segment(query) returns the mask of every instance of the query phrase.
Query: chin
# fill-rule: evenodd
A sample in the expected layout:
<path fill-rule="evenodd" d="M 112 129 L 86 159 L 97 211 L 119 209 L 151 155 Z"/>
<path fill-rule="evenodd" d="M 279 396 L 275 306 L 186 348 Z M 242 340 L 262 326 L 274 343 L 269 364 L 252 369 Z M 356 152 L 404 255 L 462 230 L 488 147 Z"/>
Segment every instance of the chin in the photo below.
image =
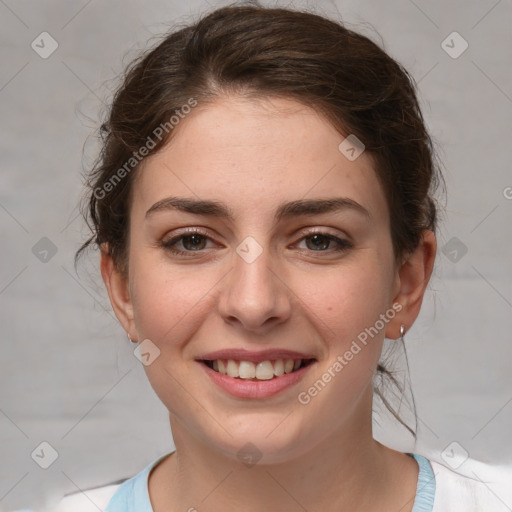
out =
<path fill-rule="evenodd" d="M 284 417 L 280 414 L 278 420 L 273 416 L 267 419 L 261 418 L 261 412 L 257 419 L 245 418 L 236 424 L 241 428 L 232 425 L 225 428 L 231 436 L 221 429 L 221 438 L 209 437 L 207 443 L 221 452 L 224 456 L 241 462 L 250 467 L 256 464 L 261 465 L 277 464 L 289 462 L 298 457 L 305 454 L 311 447 L 299 435 L 288 422 L 293 415 L 283 421 Z"/>

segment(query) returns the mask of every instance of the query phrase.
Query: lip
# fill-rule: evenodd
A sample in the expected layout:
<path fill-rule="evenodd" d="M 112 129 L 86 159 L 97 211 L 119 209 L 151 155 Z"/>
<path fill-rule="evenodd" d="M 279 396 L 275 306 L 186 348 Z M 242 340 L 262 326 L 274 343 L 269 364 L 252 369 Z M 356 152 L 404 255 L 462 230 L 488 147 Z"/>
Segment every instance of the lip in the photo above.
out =
<path fill-rule="evenodd" d="M 301 381 L 309 370 L 315 363 L 316 361 L 291 373 L 287 374 L 268 380 L 254 381 L 230 377 L 217 372 L 200 361 L 197 362 L 204 370 L 209 378 L 219 387 L 233 396 L 240 398 L 262 399 L 274 396 L 293 386 Z"/>
<path fill-rule="evenodd" d="M 249 361 L 254 363 L 258 363 L 267 360 L 271 361 L 279 359 L 316 359 L 315 355 L 283 349 L 269 349 L 261 351 L 251 351 L 244 349 L 222 349 L 207 353 L 196 358 L 196 361 L 205 360 L 226 360 L 231 359 L 237 361 Z"/>

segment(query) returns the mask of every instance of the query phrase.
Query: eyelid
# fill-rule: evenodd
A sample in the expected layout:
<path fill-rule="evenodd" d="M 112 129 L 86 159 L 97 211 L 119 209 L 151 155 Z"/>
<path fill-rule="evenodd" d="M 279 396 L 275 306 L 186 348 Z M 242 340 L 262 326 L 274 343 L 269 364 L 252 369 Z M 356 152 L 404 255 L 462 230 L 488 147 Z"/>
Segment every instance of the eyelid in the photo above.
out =
<path fill-rule="evenodd" d="M 312 227 L 314 228 L 308 227 L 310 228 L 304 228 L 298 231 L 295 236 L 300 236 L 301 238 L 307 236 L 311 236 L 317 234 L 328 235 L 339 239 L 343 238 L 346 241 L 351 243 L 352 241 L 351 237 L 345 232 L 338 231 L 334 232 L 334 228 L 322 227 Z"/>
<path fill-rule="evenodd" d="M 207 238 L 212 238 L 211 233 L 204 228 L 200 227 L 187 227 L 174 230 L 172 232 L 171 240 L 180 236 L 184 236 L 196 234 L 200 234 L 209 237 Z M 165 239 L 165 238 L 168 233 L 162 238 Z"/>

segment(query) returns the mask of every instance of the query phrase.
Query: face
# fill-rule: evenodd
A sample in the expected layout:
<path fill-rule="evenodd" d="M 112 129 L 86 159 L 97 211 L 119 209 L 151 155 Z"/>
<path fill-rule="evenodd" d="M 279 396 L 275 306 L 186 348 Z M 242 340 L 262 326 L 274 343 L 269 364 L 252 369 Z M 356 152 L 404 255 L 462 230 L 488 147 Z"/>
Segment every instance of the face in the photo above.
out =
<path fill-rule="evenodd" d="M 233 456 L 249 441 L 271 460 L 283 460 L 308 452 L 328 437 L 350 432 L 363 417 L 371 423 L 372 379 L 387 330 L 396 334 L 399 324 L 400 277 L 394 263 L 387 202 L 367 153 L 351 161 L 337 148 L 344 138 L 317 112 L 291 100 L 277 99 L 261 101 L 229 97 L 196 108 L 180 123 L 170 144 L 144 162 L 134 186 L 129 235 L 129 271 L 124 302 L 115 310 L 127 331 L 138 341 L 149 340 L 153 362 L 144 367 L 153 388 L 170 412 L 173 431 L 179 429 L 208 446 Z M 229 369 L 250 378 L 255 370 L 258 380 L 221 375 L 218 360 L 234 360 Z M 288 360 L 306 359 L 307 366 L 277 377 Z"/>

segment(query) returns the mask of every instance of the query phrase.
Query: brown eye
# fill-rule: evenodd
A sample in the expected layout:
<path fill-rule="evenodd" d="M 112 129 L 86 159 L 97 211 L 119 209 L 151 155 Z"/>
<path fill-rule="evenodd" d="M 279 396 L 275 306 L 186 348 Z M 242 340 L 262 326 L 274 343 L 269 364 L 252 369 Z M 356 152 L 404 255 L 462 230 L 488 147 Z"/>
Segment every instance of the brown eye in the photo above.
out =
<path fill-rule="evenodd" d="M 177 255 L 189 255 L 190 253 L 202 251 L 207 248 L 206 245 L 211 238 L 205 233 L 198 231 L 190 232 L 186 234 L 182 234 L 161 242 L 161 246 L 166 250 Z"/>
<path fill-rule="evenodd" d="M 305 238 L 308 248 L 314 250 L 318 250 L 327 249 L 330 243 L 333 241 L 332 238 L 321 234 L 316 234 Z M 307 243 L 308 239 L 312 243 L 310 244 Z"/>
<path fill-rule="evenodd" d="M 197 250 L 204 249 L 205 242 L 206 240 L 204 236 L 200 234 L 192 234 L 194 235 L 189 235 L 181 237 L 183 245 L 187 250 Z"/>
<path fill-rule="evenodd" d="M 313 233 L 302 238 L 305 242 L 307 250 L 318 252 L 343 251 L 353 247 L 351 243 L 347 241 L 326 233 Z"/>

